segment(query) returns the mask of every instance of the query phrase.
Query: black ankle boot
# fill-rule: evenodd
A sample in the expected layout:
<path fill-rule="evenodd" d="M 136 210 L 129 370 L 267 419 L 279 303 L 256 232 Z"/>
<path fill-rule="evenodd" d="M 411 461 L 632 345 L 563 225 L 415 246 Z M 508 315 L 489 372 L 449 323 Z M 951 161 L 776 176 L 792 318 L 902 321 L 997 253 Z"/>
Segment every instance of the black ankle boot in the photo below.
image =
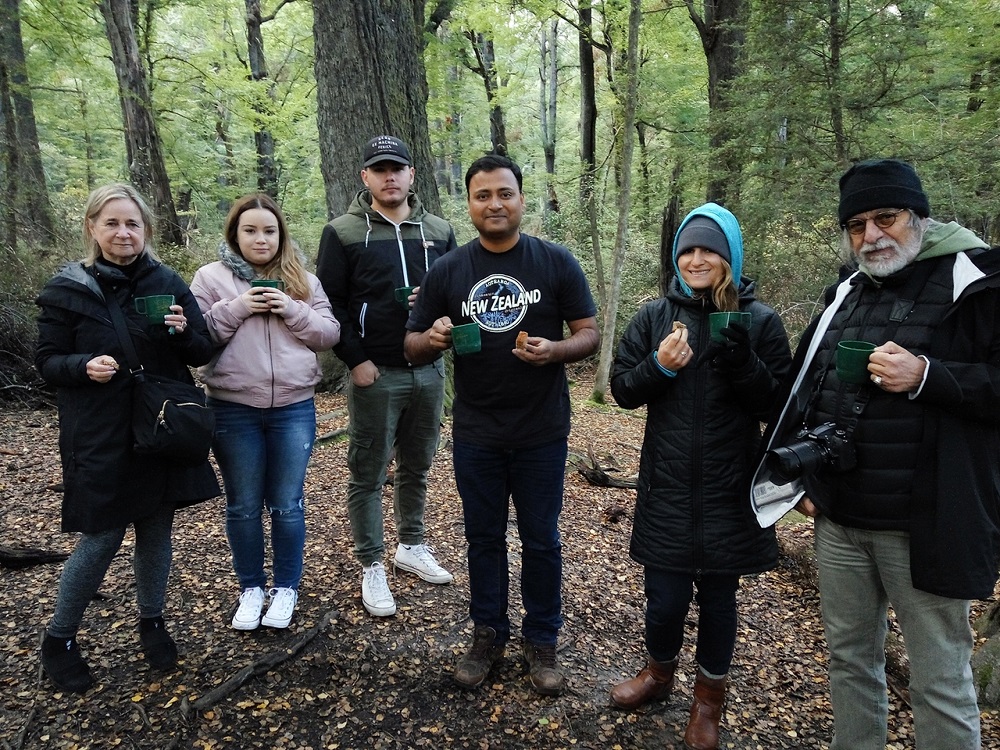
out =
<path fill-rule="evenodd" d="M 166 631 L 162 616 L 153 618 L 139 618 L 139 630 L 140 642 L 146 659 L 152 668 L 159 671 L 171 671 L 177 666 L 178 653 L 176 644 Z"/>
<path fill-rule="evenodd" d="M 89 669 L 80 652 L 76 638 L 56 638 L 46 633 L 41 648 L 41 659 L 44 670 L 52 682 L 61 690 L 77 693 L 84 693 L 94 684 Z"/>

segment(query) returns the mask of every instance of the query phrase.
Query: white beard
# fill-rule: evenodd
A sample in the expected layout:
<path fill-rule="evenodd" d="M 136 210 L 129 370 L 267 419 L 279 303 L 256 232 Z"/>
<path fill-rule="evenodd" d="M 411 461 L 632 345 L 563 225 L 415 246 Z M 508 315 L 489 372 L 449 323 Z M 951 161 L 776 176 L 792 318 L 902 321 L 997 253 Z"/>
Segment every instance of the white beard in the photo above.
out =
<path fill-rule="evenodd" d="M 861 270 L 873 277 L 886 277 L 906 267 L 916 258 L 920 251 L 923 233 L 911 230 L 906 238 L 899 243 L 888 237 L 883 237 L 874 243 L 865 243 L 857 251 L 858 264 Z M 880 251 L 877 257 L 868 257 L 876 251 Z M 885 250 L 892 250 L 891 254 L 886 255 Z"/>

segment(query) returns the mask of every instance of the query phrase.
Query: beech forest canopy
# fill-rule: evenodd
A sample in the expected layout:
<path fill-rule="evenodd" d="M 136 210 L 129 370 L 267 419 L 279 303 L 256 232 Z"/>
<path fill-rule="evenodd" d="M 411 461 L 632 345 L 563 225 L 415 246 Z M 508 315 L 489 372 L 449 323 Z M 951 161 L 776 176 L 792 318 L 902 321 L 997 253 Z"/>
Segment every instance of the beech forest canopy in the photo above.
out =
<path fill-rule="evenodd" d="M 642 301 L 658 295 L 665 271 L 660 249 L 677 217 L 710 198 L 734 210 L 746 232 L 747 275 L 758 280 L 758 294 L 785 315 L 793 332 L 807 319 L 838 268 L 837 178 L 853 160 L 882 154 L 912 161 L 924 179 L 934 218 L 959 221 L 994 243 L 1000 238 L 1000 197 L 998 0 L 912 0 L 890 3 L 865 0 L 528 0 L 524 1 L 280 0 L 0 0 L 3 55 L 0 73 L 0 248 L 23 263 L 25 252 L 50 260 L 79 256 L 79 211 L 90 188 L 113 179 L 137 181 L 175 231 L 160 233 L 160 251 L 187 276 L 214 255 L 225 211 L 234 197 L 260 188 L 276 195 L 304 252 L 313 261 L 322 225 L 359 189 L 360 150 L 371 135 L 385 131 L 407 139 L 415 155 L 421 200 L 453 222 L 460 243 L 475 233 L 465 214 L 464 170 L 486 151 L 505 151 L 525 169 L 526 230 L 565 244 L 577 254 L 605 303 L 605 268 L 618 269 L 623 325 Z M 634 71 L 634 111 L 627 110 L 630 71 Z M 614 252 L 626 253 L 623 264 L 610 263 Z M 626 127 L 635 142 L 623 150 Z M 630 23 L 638 44 L 629 51 Z"/>

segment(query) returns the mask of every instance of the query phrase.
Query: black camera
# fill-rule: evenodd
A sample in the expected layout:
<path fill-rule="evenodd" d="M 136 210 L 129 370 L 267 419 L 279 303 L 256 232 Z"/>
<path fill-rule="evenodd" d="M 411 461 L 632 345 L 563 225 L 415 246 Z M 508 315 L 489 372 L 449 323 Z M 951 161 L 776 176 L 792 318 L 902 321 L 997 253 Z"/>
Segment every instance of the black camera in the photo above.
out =
<path fill-rule="evenodd" d="M 796 435 L 797 441 L 788 445 L 767 451 L 765 460 L 767 468 L 771 470 L 771 481 L 777 485 L 782 485 L 814 472 L 825 464 L 836 471 L 848 471 L 856 465 L 856 457 L 853 443 L 846 431 L 830 421 L 811 429 L 805 427 Z"/>

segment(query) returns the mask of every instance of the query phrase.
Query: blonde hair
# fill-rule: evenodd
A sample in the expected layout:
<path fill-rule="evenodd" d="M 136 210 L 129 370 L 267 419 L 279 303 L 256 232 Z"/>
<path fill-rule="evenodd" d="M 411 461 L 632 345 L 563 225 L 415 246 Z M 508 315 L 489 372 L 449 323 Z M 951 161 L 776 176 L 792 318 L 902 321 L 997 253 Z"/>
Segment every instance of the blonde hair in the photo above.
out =
<path fill-rule="evenodd" d="M 238 238 L 239 219 L 247 210 L 262 209 L 271 212 L 278 222 L 279 236 L 278 252 L 262 271 L 266 278 L 279 278 L 285 282 L 286 293 L 294 299 L 308 301 L 311 296 L 311 287 L 296 244 L 290 237 L 283 213 L 273 198 L 267 194 L 257 193 L 244 196 L 236 201 L 226 217 L 224 228 L 224 237 L 230 249 L 239 256 L 243 257 L 239 247 Z"/>
<path fill-rule="evenodd" d="M 719 312 L 734 312 L 739 310 L 739 291 L 735 282 L 731 265 L 725 260 L 720 258 L 723 270 L 723 276 L 719 283 L 711 289 L 711 299 Z"/>
<path fill-rule="evenodd" d="M 145 201 L 134 187 L 125 183 L 114 183 L 94 189 L 88 197 L 84 209 L 82 228 L 85 256 L 82 262 L 87 266 L 91 266 L 102 257 L 101 249 L 89 226 L 94 222 L 110 201 L 118 199 L 131 200 L 138 209 L 144 225 L 144 245 L 143 252 L 158 260 L 152 245 L 155 216 Z"/>

